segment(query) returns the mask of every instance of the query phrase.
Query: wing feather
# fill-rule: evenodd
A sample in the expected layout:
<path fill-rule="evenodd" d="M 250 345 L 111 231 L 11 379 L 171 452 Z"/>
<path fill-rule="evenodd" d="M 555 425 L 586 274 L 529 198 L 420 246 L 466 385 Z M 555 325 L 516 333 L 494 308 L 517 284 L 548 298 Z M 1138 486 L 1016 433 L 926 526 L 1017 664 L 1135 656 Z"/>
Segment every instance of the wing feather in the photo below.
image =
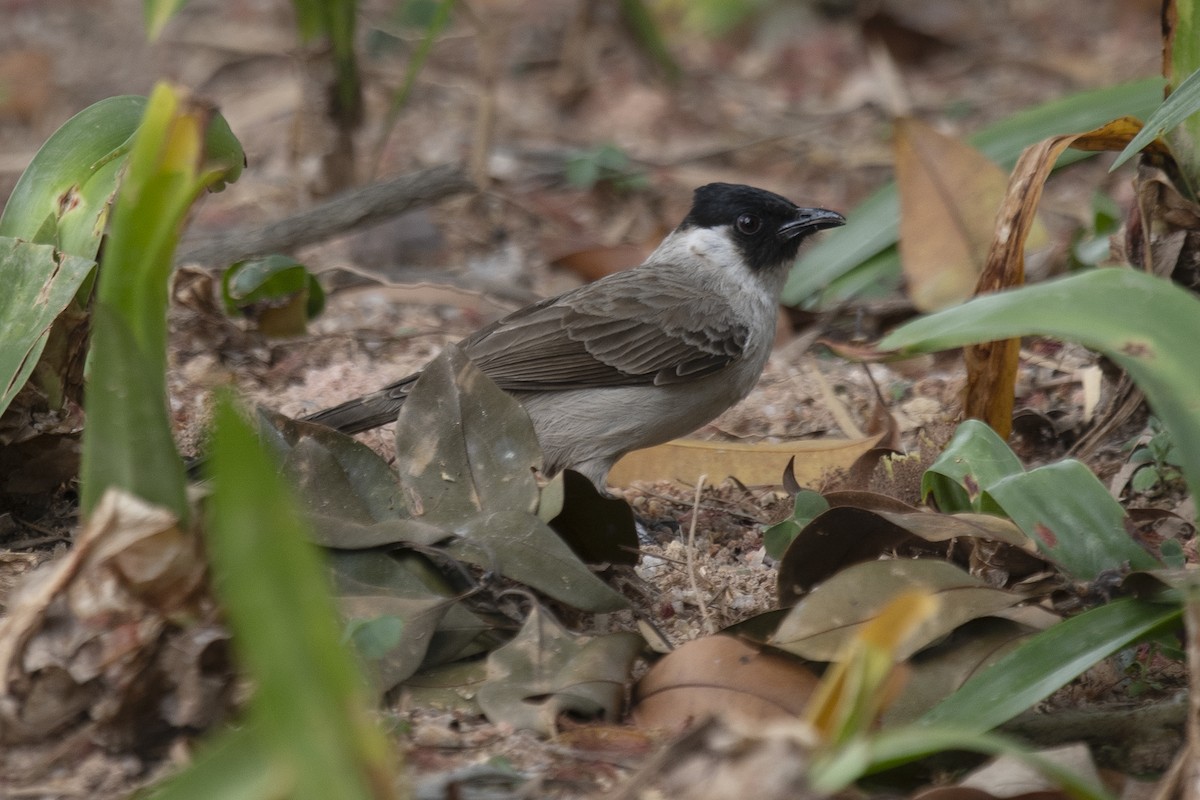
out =
<path fill-rule="evenodd" d="M 515 391 L 562 390 L 600 386 L 664 384 L 690 379 L 720 370 L 743 355 L 749 330 L 739 322 L 725 299 L 687 279 L 681 270 L 666 269 L 660 264 L 625 272 L 516 312 L 462 342 L 465 350 L 480 369 L 505 390 Z"/>

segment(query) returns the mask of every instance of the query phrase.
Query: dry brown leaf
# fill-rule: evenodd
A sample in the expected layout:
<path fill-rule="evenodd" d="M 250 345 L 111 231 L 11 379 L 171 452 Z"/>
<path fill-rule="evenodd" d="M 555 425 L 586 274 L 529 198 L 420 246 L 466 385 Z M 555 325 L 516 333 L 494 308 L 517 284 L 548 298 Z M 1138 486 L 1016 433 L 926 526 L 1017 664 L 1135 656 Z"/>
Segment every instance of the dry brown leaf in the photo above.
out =
<path fill-rule="evenodd" d="M 747 796 L 760 800 L 819 800 L 826 797 L 809 786 L 810 754 L 818 742 L 810 726 L 795 718 L 748 727 L 718 718 L 710 718 L 677 739 L 647 762 L 631 780 L 610 796 L 614 800 L 641 800 L 648 797 L 683 798 L 690 800 L 723 800 Z"/>
<path fill-rule="evenodd" d="M 1069 147 L 1085 150 L 1121 150 L 1141 127 L 1141 123 L 1131 117 L 1122 117 L 1092 131 L 1052 137 L 1029 146 L 1022 153 L 1013 171 L 1003 203 L 995 222 L 995 229 L 985 266 L 975 288 L 975 294 L 984 294 L 1023 284 L 1025 278 L 1024 251 L 1048 175 L 1062 152 Z M 1015 383 L 1019 357 L 1020 339 L 1011 339 L 964 347 L 967 378 L 964 412 L 966 417 L 984 420 L 1004 439 L 1011 433 Z"/>
<path fill-rule="evenodd" d="M 985 262 L 997 212 L 1005 193 L 1006 177 L 1003 170 L 974 148 L 913 118 L 900 118 L 895 121 L 895 170 L 901 208 L 899 250 L 909 296 L 917 309 L 927 312 L 962 302 L 970 296 Z"/>
<path fill-rule="evenodd" d="M 163 724 L 197 728 L 207 725 L 220 713 L 230 684 L 225 662 L 227 634 L 215 623 L 215 609 L 204 591 L 206 572 L 197 537 L 180 529 L 169 511 L 112 489 L 102 499 L 69 553 L 35 572 L 14 597 L 8 614 L 0 622 L 0 741 L 36 741 L 78 723 L 92 721 L 123 742 L 136 741 L 140 735 L 161 735 Z"/>
<path fill-rule="evenodd" d="M 800 485 L 818 485 L 829 474 L 849 469 L 862 454 L 876 446 L 883 433 L 857 439 L 832 439 L 769 443 L 723 442 L 683 439 L 626 454 L 612 469 L 608 480 L 612 485 L 623 486 L 633 481 L 651 481 L 671 479 L 694 484 L 701 474 L 718 481 L 730 475 L 746 486 L 778 485 L 790 458 L 795 456 L 794 474 Z"/>
<path fill-rule="evenodd" d="M 751 726 L 764 721 L 792 719 L 800 713 L 818 682 L 817 676 L 799 660 L 769 651 L 728 635 L 715 635 L 687 642 L 659 661 L 636 686 L 633 718 L 638 727 L 674 731 L 690 726 L 712 714 Z"/>

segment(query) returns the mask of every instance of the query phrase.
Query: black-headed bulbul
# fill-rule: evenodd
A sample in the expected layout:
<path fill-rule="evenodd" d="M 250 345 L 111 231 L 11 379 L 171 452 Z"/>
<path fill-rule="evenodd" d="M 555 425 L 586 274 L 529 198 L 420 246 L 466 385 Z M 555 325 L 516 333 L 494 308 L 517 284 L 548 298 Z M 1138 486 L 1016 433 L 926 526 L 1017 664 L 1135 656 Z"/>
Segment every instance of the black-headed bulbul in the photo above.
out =
<path fill-rule="evenodd" d="M 625 453 L 691 433 L 745 397 L 759 380 L 774 339 L 780 292 L 803 241 L 815 232 L 845 224 L 841 214 L 820 208 L 801 208 L 777 194 L 750 186 L 715 183 L 696 188 L 691 211 L 641 265 L 517 310 L 463 340 L 459 345 L 479 369 L 526 408 L 543 451 L 547 475 L 570 467 L 591 479 L 602 490 L 613 463 Z M 311 415 L 307 419 L 351 434 L 392 422 L 420 372 L 401 379 L 376 392 Z"/>

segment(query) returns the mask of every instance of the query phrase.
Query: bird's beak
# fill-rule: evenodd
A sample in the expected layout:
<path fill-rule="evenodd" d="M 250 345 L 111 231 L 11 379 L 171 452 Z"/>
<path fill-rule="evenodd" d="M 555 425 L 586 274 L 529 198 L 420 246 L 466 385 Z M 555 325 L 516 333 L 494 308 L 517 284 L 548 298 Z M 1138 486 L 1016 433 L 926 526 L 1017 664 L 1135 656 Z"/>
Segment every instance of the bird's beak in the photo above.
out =
<path fill-rule="evenodd" d="M 841 214 L 830 210 L 819 208 L 800 208 L 796 218 L 781 225 L 777 232 L 777 236 L 782 239 L 790 239 L 822 230 L 842 226 L 847 222 Z"/>

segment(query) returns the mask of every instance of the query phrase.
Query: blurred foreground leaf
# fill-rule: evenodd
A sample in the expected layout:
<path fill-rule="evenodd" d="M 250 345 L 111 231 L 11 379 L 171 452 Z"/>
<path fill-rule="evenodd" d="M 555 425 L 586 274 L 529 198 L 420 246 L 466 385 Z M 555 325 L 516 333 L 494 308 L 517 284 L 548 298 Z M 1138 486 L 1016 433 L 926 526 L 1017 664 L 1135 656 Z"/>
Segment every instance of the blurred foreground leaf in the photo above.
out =
<path fill-rule="evenodd" d="M 276 778 L 270 796 L 301 798 L 395 798 L 394 753 L 370 716 L 364 682 L 345 647 L 316 547 L 309 543 L 293 500 L 249 427 L 227 397 L 218 404 L 211 462 L 214 487 L 211 502 L 209 546 L 216 588 L 225 602 L 237 654 L 257 687 L 249 712 L 250 726 L 266 760 L 259 768 Z M 213 757 L 238 763 L 238 754 L 218 746 Z"/>
<path fill-rule="evenodd" d="M 114 203 L 107 245 L 102 260 L 96 298 L 91 373 L 84 400 L 89 419 L 84 435 L 81 474 L 81 503 L 85 516 L 108 487 L 117 486 L 186 518 L 185 472 L 172 438 L 166 402 L 167 287 L 174 253 L 188 210 L 202 191 L 241 168 L 241 159 L 207 151 L 207 138 L 213 118 L 212 110 L 160 83 L 145 107 L 145 115 L 129 148 L 127 170 Z"/>

